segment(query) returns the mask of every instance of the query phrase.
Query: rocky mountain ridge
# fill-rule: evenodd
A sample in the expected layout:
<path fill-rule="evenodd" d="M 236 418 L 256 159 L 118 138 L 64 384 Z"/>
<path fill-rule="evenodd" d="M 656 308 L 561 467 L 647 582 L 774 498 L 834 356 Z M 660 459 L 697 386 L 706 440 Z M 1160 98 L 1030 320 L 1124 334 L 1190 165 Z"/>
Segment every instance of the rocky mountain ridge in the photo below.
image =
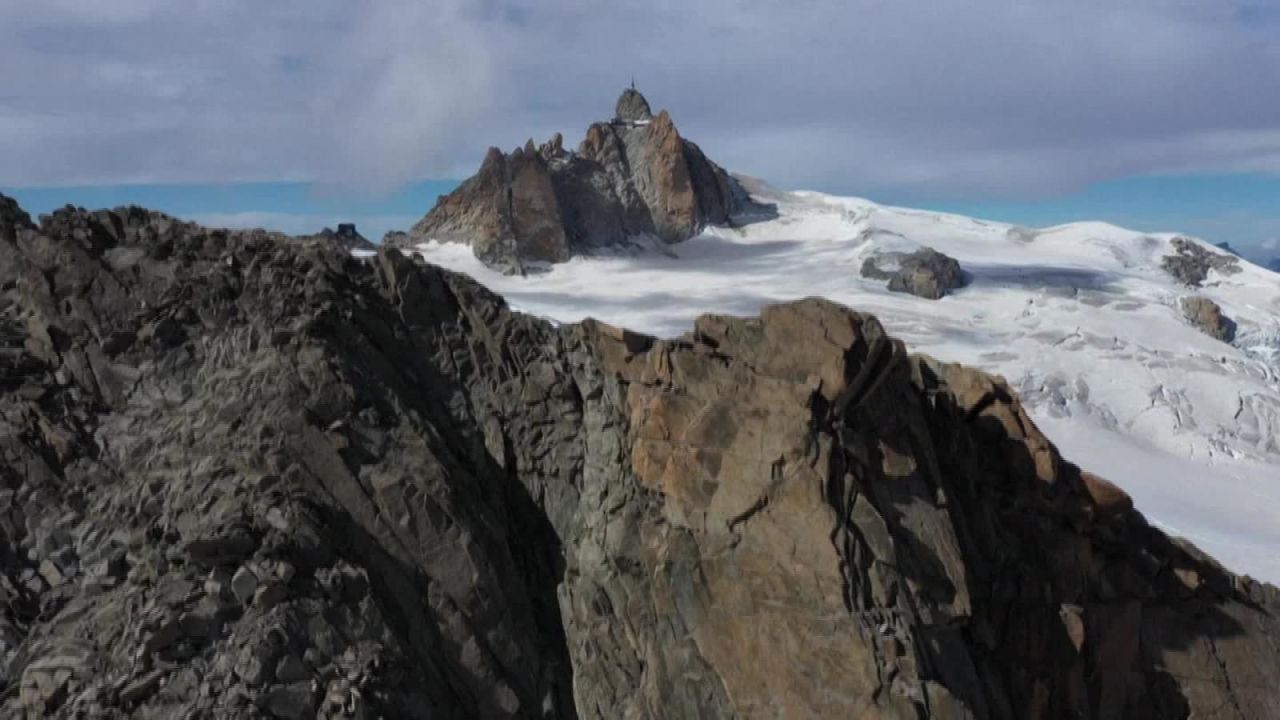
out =
<path fill-rule="evenodd" d="M 56 212 L 36 225 L 10 201 L 0 203 L 0 599 L 0 700 L 8 717 L 325 717 L 714 718 L 718 717 L 1267 718 L 1280 715 L 1280 592 L 1226 571 L 1199 551 L 1150 527 L 1121 490 L 1062 459 L 1001 378 L 909 353 L 871 317 L 818 299 L 767 307 L 758 319 L 704 315 L 686 337 L 660 340 L 595 322 L 558 326 L 516 312 L 473 281 L 387 248 L 363 260 L 330 243 L 299 243 L 269 233 L 210 230 L 137 209 Z"/>
<path fill-rule="evenodd" d="M 358 250 L 373 251 L 377 246 L 360 234 L 354 223 L 339 223 L 336 230 L 326 227 L 313 236 L 307 236 L 307 239 L 335 243 L 346 250 Z"/>
<path fill-rule="evenodd" d="M 468 243 L 483 263 L 516 274 L 529 264 L 562 262 L 575 255 L 647 237 L 671 244 L 690 238 L 708 225 L 730 224 L 737 218 L 767 214 L 768 208 L 756 205 L 733 177 L 707 158 L 696 145 L 679 134 L 667 110 L 653 115 L 646 99 L 632 87 L 619 96 L 612 121 L 592 123 L 576 151 L 565 150 L 560 134 L 538 148 L 532 141 L 508 154 L 496 148 L 489 149 L 478 172 L 445 197 L 405 235 L 390 235 L 384 242 L 407 249 L 428 239 Z"/>

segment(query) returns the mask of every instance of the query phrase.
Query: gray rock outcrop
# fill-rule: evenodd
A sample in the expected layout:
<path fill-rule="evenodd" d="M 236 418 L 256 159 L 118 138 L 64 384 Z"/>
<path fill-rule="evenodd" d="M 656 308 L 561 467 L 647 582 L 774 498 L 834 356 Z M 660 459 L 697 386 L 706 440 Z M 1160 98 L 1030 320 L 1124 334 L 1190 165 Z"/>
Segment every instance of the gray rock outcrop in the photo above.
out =
<path fill-rule="evenodd" d="M 1234 274 L 1240 272 L 1239 259 L 1236 255 L 1210 251 L 1201 245 L 1182 237 L 1172 239 L 1174 253 L 1163 257 L 1161 262 L 1164 270 L 1181 282 L 1190 287 L 1199 287 L 1207 278 L 1211 270 L 1224 275 Z"/>
<path fill-rule="evenodd" d="M 1219 340 L 1230 343 L 1234 339 L 1236 330 L 1236 323 L 1222 313 L 1220 306 L 1210 299 L 1197 296 L 1183 297 L 1179 303 L 1187 321 L 1206 334 Z"/>
<path fill-rule="evenodd" d="M 0 233 L 5 233 L 11 236 L 15 228 L 30 227 L 32 223 L 30 217 L 19 205 L 15 200 L 0 194 Z"/>
<path fill-rule="evenodd" d="M 615 107 L 615 119 L 622 121 L 636 122 L 649 120 L 653 117 L 651 109 L 645 97 L 633 87 L 625 90 L 620 96 Z"/>
<path fill-rule="evenodd" d="M 695 144 L 681 137 L 666 110 L 653 116 L 640 92 L 628 88 L 618 100 L 615 119 L 591 125 L 577 151 L 566 151 L 559 135 L 536 149 L 532 141 L 508 155 L 491 147 L 478 173 L 441 198 L 433 209 L 404 236 L 389 239 L 399 247 L 410 247 L 428 239 L 471 244 L 479 260 L 507 272 L 520 272 L 526 264 L 562 262 L 574 254 L 623 243 L 639 236 L 655 236 L 668 243 L 680 242 L 700 232 L 705 226 L 729 224 L 740 218 L 765 214 L 769 209 L 755 204 L 734 178 L 708 159 Z"/>
<path fill-rule="evenodd" d="M 963 287 L 966 281 L 965 275 L 957 260 L 930 248 L 923 248 L 911 253 L 890 252 L 877 254 L 865 260 L 860 271 L 863 277 L 887 280 L 887 288 L 892 291 L 912 294 L 927 299 L 937 300 L 945 296 L 949 291 Z"/>
<path fill-rule="evenodd" d="M 304 236 L 303 239 L 318 242 L 334 243 L 338 246 L 348 250 L 360 250 L 371 251 L 377 249 L 375 245 L 360 234 L 354 223 L 339 223 L 336 230 L 326 227 L 317 234 L 310 236 Z"/>
<path fill-rule="evenodd" d="M 58 211 L 35 226 L 10 212 L 0 224 L 0 686 L 4 717 L 561 718 L 1273 718 L 1280 715 L 1280 592 L 1230 572 L 1148 524 L 1120 489 L 1062 459 L 1002 379 L 909 353 L 871 317 L 816 299 L 765 308 L 759 318 L 701 317 L 688 337 L 663 341 L 591 321 L 561 327 L 515 312 L 473 281 L 384 248 L 365 261 L 332 244 L 294 242 L 270 233 L 209 230 L 134 208 L 108 212 Z"/>

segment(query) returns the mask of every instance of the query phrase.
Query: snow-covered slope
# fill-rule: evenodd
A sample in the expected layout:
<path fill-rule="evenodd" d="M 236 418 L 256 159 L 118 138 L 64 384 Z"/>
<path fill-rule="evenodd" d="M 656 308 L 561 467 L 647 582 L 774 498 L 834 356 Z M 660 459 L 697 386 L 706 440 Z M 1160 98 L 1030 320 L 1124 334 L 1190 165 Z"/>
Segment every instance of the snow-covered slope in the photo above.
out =
<path fill-rule="evenodd" d="M 1171 252 L 1172 235 L 1138 233 L 1102 223 L 1083 223 L 1033 230 L 958 216 L 881 206 L 865 200 L 808 193 L 783 193 L 755 185 L 756 198 L 778 204 L 778 218 L 739 229 L 714 229 L 672 248 L 576 259 L 527 278 L 502 276 L 482 266 L 465 246 L 429 243 L 418 247 L 426 259 L 470 274 L 504 296 L 518 309 L 566 322 L 592 317 L 666 337 L 686 333 L 696 315 L 706 312 L 753 314 L 765 303 L 819 295 L 874 314 L 912 349 L 1000 373 L 1019 389 L 1033 416 L 1069 459 L 1122 485 L 1153 522 L 1194 542 L 1236 570 L 1280 583 L 1280 275 L 1242 261 L 1239 274 L 1212 274 L 1197 293 L 1216 301 L 1239 326 L 1232 346 L 1202 334 L 1183 319 L 1178 299 L 1194 293 L 1160 269 L 1160 259 Z M 860 278 L 860 265 L 871 252 L 913 249 L 928 245 L 959 260 L 973 282 L 938 302 L 886 291 L 884 282 Z"/>

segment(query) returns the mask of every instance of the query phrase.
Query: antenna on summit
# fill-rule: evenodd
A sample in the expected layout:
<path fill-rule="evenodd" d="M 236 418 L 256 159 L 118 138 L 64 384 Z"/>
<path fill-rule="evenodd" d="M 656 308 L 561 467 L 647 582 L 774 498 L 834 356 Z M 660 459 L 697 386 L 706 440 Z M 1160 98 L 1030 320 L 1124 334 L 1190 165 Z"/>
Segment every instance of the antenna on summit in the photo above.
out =
<path fill-rule="evenodd" d="M 630 87 L 631 90 L 636 90 L 635 85 L 634 74 L 631 78 L 631 82 Z"/>

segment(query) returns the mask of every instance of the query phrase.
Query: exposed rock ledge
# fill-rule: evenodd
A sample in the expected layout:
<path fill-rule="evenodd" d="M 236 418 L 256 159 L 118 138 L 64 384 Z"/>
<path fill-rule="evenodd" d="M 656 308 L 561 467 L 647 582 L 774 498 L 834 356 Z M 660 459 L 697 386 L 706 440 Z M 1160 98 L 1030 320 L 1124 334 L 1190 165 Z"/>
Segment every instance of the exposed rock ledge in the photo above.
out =
<path fill-rule="evenodd" d="M 334 243 L 347 250 L 356 250 L 371 251 L 376 250 L 376 246 L 360 234 L 353 223 L 338 223 L 336 231 L 327 227 L 320 232 L 312 236 L 307 236 L 303 239 Z"/>
<path fill-rule="evenodd" d="M 1229 574 L 1204 555 L 1149 526 L 1121 490 L 1061 459 L 1001 379 L 906 352 L 873 318 L 817 299 L 770 307 L 758 318 L 701 317 L 689 337 L 662 341 L 592 322 L 558 327 L 515 312 L 471 280 L 386 250 L 364 262 L 329 244 L 290 244 L 271 234 L 211 232 L 139 210 L 93 214 L 63 210 L 36 227 L 15 212 L 0 221 L 0 539 L 0 702 L 5 717 L 773 718 L 1280 718 L 1280 599 L 1275 588 Z"/>
<path fill-rule="evenodd" d="M 1206 334 L 1216 339 L 1229 343 L 1234 339 L 1236 330 L 1236 323 L 1221 312 L 1220 306 L 1210 299 L 1197 296 L 1181 298 L 1180 305 L 1185 317 L 1189 323 Z"/>
<path fill-rule="evenodd" d="M 1240 272 L 1239 259 L 1236 255 L 1211 251 L 1192 241 L 1180 236 L 1172 239 L 1174 253 L 1163 257 L 1161 263 L 1164 270 L 1181 282 L 1191 287 L 1199 287 L 1209 276 L 1210 271 L 1215 271 L 1226 276 Z"/>
<path fill-rule="evenodd" d="M 891 252 L 881 253 L 867 258 L 859 271 L 863 277 L 888 280 L 887 288 L 892 291 L 912 294 L 926 299 L 939 300 L 950 291 L 964 286 L 966 277 L 958 261 L 931 248 L 926 247 L 911 253 Z"/>

